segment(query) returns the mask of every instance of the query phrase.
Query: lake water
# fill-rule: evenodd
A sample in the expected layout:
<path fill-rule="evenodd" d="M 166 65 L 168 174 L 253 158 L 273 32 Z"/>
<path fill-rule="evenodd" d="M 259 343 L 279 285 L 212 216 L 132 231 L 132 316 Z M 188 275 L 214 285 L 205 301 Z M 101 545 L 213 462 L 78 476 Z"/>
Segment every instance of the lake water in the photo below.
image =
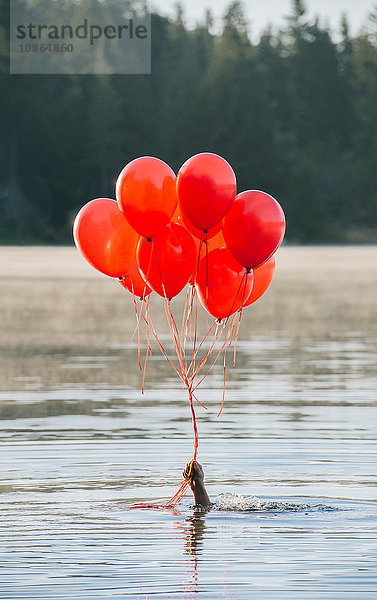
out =
<path fill-rule="evenodd" d="M 371 600 L 377 598 L 377 494 L 376 341 L 353 332 L 320 339 L 277 339 L 259 337 L 239 342 L 237 366 L 229 370 L 224 413 L 216 418 L 222 395 L 221 368 L 213 373 L 201 387 L 200 400 L 208 406 L 208 412 L 198 405 L 199 459 L 205 469 L 207 489 L 213 501 L 221 493 L 258 496 L 262 504 L 258 511 L 236 510 L 243 498 L 230 497 L 234 510 L 215 509 L 205 514 L 194 512 L 189 494 L 175 510 L 130 509 L 134 502 L 160 502 L 169 498 L 181 479 L 181 471 L 193 453 L 189 407 L 185 393 L 157 353 L 152 357 L 144 397 L 135 385 L 113 386 L 105 379 L 108 362 L 124 361 L 125 378 L 136 370 L 136 351 L 132 344 L 119 345 L 110 356 L 51 356 L 57 373 L 65 372 L 66 383 L 47 387 L 38 376 L 19 378 L 15 391 L 0 393 L 1 478 L 0 489 L 0 598 L 61 599 L 229 599 Z M 92 369 L 103 371 L 103 382 L 84 386 L 69 382 L 71 373 L 82 373 L 84 382 Z"/>

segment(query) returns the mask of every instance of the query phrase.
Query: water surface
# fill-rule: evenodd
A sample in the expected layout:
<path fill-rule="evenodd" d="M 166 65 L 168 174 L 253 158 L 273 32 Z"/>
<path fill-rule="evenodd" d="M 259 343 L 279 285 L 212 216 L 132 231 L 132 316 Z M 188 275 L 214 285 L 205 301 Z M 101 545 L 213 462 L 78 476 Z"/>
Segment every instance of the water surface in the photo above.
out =
<path fill-rule="evenodd" d="M 49 385 L 36 373 L 13 382 L 12 392 L 0 392 L 0 425 L 2 478 L 0 484 L 0 598 L 75 599 L 229 599 L 371 600 L 376 598 L 377 576 L 376 338 L 367 338 L 356 331 L 320 339 L 278 339 L 258 337 L 240 342 L 236 368 L 229 370 L 225 408 L 220 418 L 216 417 L 221 400 L 222 371 L 215 371 L 203 384 L 199 398 L 209 407 L 207 412 L 198 405 L 199 459 L 205 468 L 207 487 L 212 499 L 223 493 L 257 496 L 262 504 L 259 510 L 213 510 L 203 515 L 192 509 L 189 495 L 176 510 L 129 509 L 134 502 L 160 502 L 170 497 L 192 452 L 192 434 L 187 396 L 159 356 L 155 353 L 148 372 L 146 393 L 142 396 L 137 384 L 135 346 L 131 343 L 112 348 L 112 355 L 56 355 L 50 358 L 59 384 Z M 122 361 L 132 375 L 126 385 L 111 385 L 108 376 L 110 365 Z M 88 381 L 91 370 L 100 371 L 95 384 L 79 384 L 78 380 Z"/>

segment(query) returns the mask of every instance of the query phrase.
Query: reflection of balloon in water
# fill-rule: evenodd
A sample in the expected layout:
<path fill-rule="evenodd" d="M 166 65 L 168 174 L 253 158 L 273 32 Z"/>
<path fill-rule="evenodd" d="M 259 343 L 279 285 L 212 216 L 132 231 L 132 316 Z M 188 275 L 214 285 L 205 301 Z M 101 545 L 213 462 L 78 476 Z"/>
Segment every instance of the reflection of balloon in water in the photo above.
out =
<path fill-rule="evenodd" d="M 196 282 L 196 286 L 199 298 L 202 304 L 210 314 L 218 319 L 227 318 L 239 310 L 249 296 L 253 285 L 253 272 L 247 273 L 246 269 L 237 262 L 230 253 L 227 248 L 217 248 L 208 253 L 208 255 L 203 257 L 200 262 Z"/>
<path fill-rule="evenodd" d="M 275 258 L 273 255 L 269 260 L 253 270 L 254 280 L 253 287 L 251 293 L 249 297 L 246 301 L 243 306 L 246 307 L 250 305 L 260 298 L 264 294 L 268 288 L 273 278 L 275 270 Z"/>
<path fill-rule="evenodd" d="M 140 298 L 144 298 L 151 294 L 152 290 L 145 282 L 141 275 L 135 258 L 131 266 L 127 272 L 122 278 L 119 282 L 124 288 L 135 296 Z"/>
<path fill-rule="evenodd" d="M 142 157 L 134 160 L 124 167 L 118 178 L 116 186 L 116 196 L 120 208 L 125 214 L 132 227 L 141 235 L 148 238 L 152 238 L 162 230 L 169 221 L 174 212 L 176 205 L 176 177 L 171 168 L 165 162 L 153 157 Z"/>
<path fill-rule="evenodd" d="M 141 238 L 137 250 L 137 263 L 141 273 L 148 285 L 162 297 L 172 298 L 178 294 L 187 283 L 195 268 L 195 245 L 192 237 L 184 227 L 175 223 L 169 223 L 160 234 L 154 237 L 152 242 Z"/>
<path fill-rule="evenodd" d="M 255 268 L 262 264 L 277 250 L 283 238 L 285 229 L 285 219 L 283 211 L 279 203 L 271 196 L 263 192 L 255 190 L 249 190 L 239 194 L 224 221 L 223 233 L 226 244 L 232 254 L 239 263 L 248 268 Z"/>
<path fill-rule="evenodd" d="M 202 153 L 194 156 L 187 160 L 181 168 L 177 177 L 177 192 L 179 204 L 183 212 L 194 226 L 202 231 L 208 230 L 217 225 L 224 217 L 234 202 L 236 191 L 236 178 L 232 168 L 225 160 L 216 154 L 208 153 Z"/>
<path fill-rule="evenodd" d="M 119 277 L 125 274 L 132 263 L 135 252 L 138 236 L 129 224 L 115 201 L 107 198 L 99 198 L 91 201 L 82 207 L 75 219 L 73 232 L 75 243 L 81 254 L 94 268 L 111 277 Z"/>

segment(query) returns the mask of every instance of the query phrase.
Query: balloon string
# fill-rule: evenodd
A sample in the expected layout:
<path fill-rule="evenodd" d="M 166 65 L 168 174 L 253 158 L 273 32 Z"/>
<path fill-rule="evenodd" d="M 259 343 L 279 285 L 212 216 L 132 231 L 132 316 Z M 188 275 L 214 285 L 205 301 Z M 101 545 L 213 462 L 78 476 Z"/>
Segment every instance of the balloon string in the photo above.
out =
<path fill-rule="evenodd" d="M 193 397 L 199 404 L 201 406 L 206 410 L 208 410 L 208 407 L 207 407 L 198 399 L 196 395 L 192 392 Z"/>
<path fill-rule="evenodd" d="M 178 490 L 173 494 L 172 498 L 162 505 L 162 507 L 167 508 L 173 507 L 180 502 L 186 491 L 189 486 L 189 480 L 185 479 L 179 486 Z"/>
<path fill-rule="evenodd" d="M 200 380 L 193 388 L 193 391 L 195 391 L 212 370 L 216 363 L 220 355 L 229 342 L 229 338 L 230 332 L 232 325 L 231 323 L 228 329 L 228 332 L 224 342 L 223 343 L 214 360 L 210 367 L 205 374 Z M 206 363 L 209 357 L 213 350 L 215 345 L 219 339 L 226 325 L 224 324 L 219 335 L 217 335 L 217 338 L 213 344 L 205 361 L 202 359 L 203 364 L 200 364 L 198 368 L 195 377 Z M 234 321 L 236 315 L 232 315 L 232 322 Z"/>
<path fill-rule="evenodd" d="M 192 312 L 193 300 L 193 295 L 195 292 L 195 287 L 189 284 L 188 294 L 188 298 L 187 315 L 185 320 L 184 329 L 183 352 L 186 357 L 186 353 L 187 339 L 190 331 L 190 337 L 191 335 Z"/>
<path fill-rule="evenodd" d="M 225 321 L 220 330 L 219 335 L 217 329 L 215 334 L 214 339 L 209 349 L 202 359 L 197 368 L 191 375 L 192 379 L 196 377 L 200 371 L 204 366 L 212 353 L 217 342 L 221 336 L 233 310 L 235 304 L 242 286 L 244 277 L 246 282 L 247 276 L 247 271 L 245 271 L 238 288 L 234 299 L 228 315 Z M 201 383 L 212 369 L 222 351 L 228 342 L 229 338 L 229 328 L 226 340 L 221 348 L 214 361 L 211 367 L 207 372 L 205 376 L 200 380 Z M 233 315 L 231 321 L 232 333 L 234 328 L 234 323 L 236 315 Z M 203 343 L 206 338 L 204 338 L 202 342 Z M 193 388 L 196 389 L 197 385 Z M 245 290 L 246 288 L 246 283 L 245 284 Z M 210 328 L 209 333 L 212 328 Z"/>
<path fill-rule="evenodd" d="M 229 319 L 233 309 L 242 285 L 244 276 L 247 279 L 247 273 L 246 271 L 242 278 L 240 283 L 230 310 L 228 316 L 225 321 L 218 336 L 216 332 L 212 345 L 203 358 L 195 372 L 193 378 L 197 376 L 200 371 L 204 366 L 208 360 L 214 349 L 214 347 L 219 339 Z M 216 357 L 211 366 L 206 373 L 196 385 L 193 389 L 197 389 L 198 385 L 205 379 L 216 363 L 221 353 L 227 345 L 230 345 L 233 336 L 236 314 L 234 314 L 231 319 L 231 321 L 225 341 L 221 347 Z M 229 336 L 231 332 L 231 339 L 229 343 Z M 220 412 L 221 414 L 222 406 Z"/>
<path fill-rule="evenodd" d="M 147 303 L 146 308 L 146 316 L 143 314 L 141 314 L 141 318 L 147 323 L 148 323 L 154 337 L 162 354 L 167 361 L 172 367 L 181 379 L 182 379 L 181 373 L 177 367 L 174 363 L 169 357 L 166 350 L 162 344 L 154 327 L 149 310 L 149 307 Z M 140 311 L 139 307 L 136 308 L 141 312 Z"/>
<path fill-rule="evenodd" d="M 182 331 L 180 334 L 175 320 L 174 315 L 171 309 L 170 302 L 168 302 L 168 306 L 169 316 L 173 324 L 180 356 L 182 361 L 182 365 L 184 363 L 183 371 L 186 377 L 187 373 L 187 362 L 186 357 L 183 351 L 182 342 Z"/>
<path fill-rule="evenodd" d="M 146 351 L 144 363 L 143 372 L 142 382 L 141 393 L 144 394 L 145 378 L 146 376 L 147 364 L 149 352 L 149 348 L 147 345 Z M 149 325 L 146 325 L 146 329 L 148 326 Z"/>
<path fill-rule="evenodd" d="M 169 302 L 165 297 L 164 305 L 166 318 L 172 339 L 176 355 L 179 363 L 180 369 L 180 374 L 181 378 L 184 382 L 186 386 L 187 379 L 179 344 L 175 333 L 173 324 L 171 319 L 172 315 L 170 308 Z"/>
<path fill-rule="evenodd" d="M 229 342 L 225 344 L 224 350 L 223 363 L 223 386 L 222 401 L 220 409 L 217 415 L 218 418 L 221 415 L 223 408 L 225 400 L 226 384 L 226 360 L 227 350 L 231 345 L 234 331 L 235 323 L 235 319 L 233 318 L 230 323 L 228 329 L 227 339 L 229 339 Z"/>
<path fill-rule="evenodd" d="M 178 331 L 174 316 L 172 312 L 170 307 L 170 303 L 167 304 L 169 318 L 171 319 L 174 326 L 173 331 L 176 346 L 177 354 L 179 360 L 182 368 L 182 375 L 189 393 L 189 397 L 194 433 L 194 461 L 197 455 L 198 441 L 198 432 L 197 428 L 196 417 L 193 405 L 193 396 L 191 386 L 189 383 L 187 375 L 187 362 L 185 354 L 183 354 L 184 362 L 184 366 L 182 359 L 179 345 L 177 340 L 176 333 L 178 336 Z M 199 400 L 195 397 L 196 400 L 201 404 Z"/>
<path fill-rule="evenodd" d="M 166 292 L 165 286 L 163 282 L 162 273 L 159 262 L 157 253 L 155 250 L 154 246 L 154 242 L 152 239 L 152 250 L 151 257 L 154 252 L 154 255 L 156 259 L 157 266 L 161 284 L 164 296 L 164 297 L 167 301 L 168 299 Z"/>
<path fill-rule="evenodd" d="M 185 344 L 184 339 L 186 327 L 186 319 L 189 303 L 189 299 L 191 290 L 191 286 L 188 286 L 186 294 L 186 297 L 183 311 L 182 315 L 182 319 L 180 335 L 180 342 L 181 348 L 183 349 L 183 353 L 185 356 Z"/>
<path fill-rule="evenodd" d="M 202 246 L 204 241 L 202 235 L 200 238 L 198 252 L 197 263 L 195 272 L 194 283 L 196 283 L 196 281 L 198 274 L 200 262 Z"/>
<path fill-rule="evenodd" d="M 133 333 L 131 337 L 131 341 L 133 341 L 140 324 L 140 317 L 136 308 L 135 309 L 136 321 L 136 325 Z M 132 292 L 133 302 L 135 306 L 136 298 L 136 297 L 133 291 Z"/>
<path fill-rule="evenodd" d="M 174 493 L 171 499 L 166 502 L 163 506 L 164 508 L 173 507 L 180 502 L 186 492 L 190 482 L 191 476 L 191 472 L 193 461 L 195 461 L 197 457 L 198 451 L 198 432 L 195 412 L 193 404 L 193 393 L 189 386 L 188 387 L 190 405 L 194 435 L 194 449 L 193 458 L 191 462 L 189 471 L 188 476 L 179 486 L 178 490 Z"/>
<path fill-rule="evenodd" d="M 194 328 L 194 335 L 192 347 L 193 347 L 192 356 L 190 367 L 189 371 L 191 372 L 191 379 L 193 379 L 193 374 L 192 376 L 193 371 L 195 368 L 195 362 L 197 353 L 196 349 L 197 341 L 198 319 L 198 297 L 196 291 L 195 292 L 195 307 Z"/>
<path fill-rule="evenodd" d="M 198 316 L 197 305 L 197 298 L 196 289 L 193 285 L 192 292 L 192 302 L 190 308 L 190 340 L 192 344 L 192 357 L 188 373 L 194 369 L 195 365 L 196 346 L 197 340 Z M 194 280 L 196 282 L 199 270 L 202 246 L 204 241 L 202 235 L 199 243 L 197 263 L 195 275 Z M 195 308 L 194 331 L 194 337 L 192 337 L 192 316 L 193 302 L 195 299 Z"/>
<path fill-rule="evenodd" d="M 244 276 L 245 278 L 245 283 L 242 296 L 242 301 L 241 306 L 239 310 L 239 316 L 234 345 L 233 362 L 233 366 L 237 365 L 236 364 L 236 357 L 237 349 L 238 337 L 240 329 L 241 319 L 242 319 L 243 307 L 245 299 L 247 284 L 247 279 L 250 272 L 251 271 L 247 269 Z"/>
<path fill-rule="evenodd" d="M 133 299 L 136 317 L 137 319 L 137 323 L 133 334 L 131 340 L 132 341 L 137 331 L 138 358 L 138 362 L 139 368 L 142 372 L 141 359 L 141 349 L 140 328 L 140 324 L 141 316 L 138 311 L 138 307 L 136 301 L 135 295 L 133 293 Z"/>
<path fill-rule="evenodd" d="M 150 343 L 149 332 L 149 324 L 148 322 L 145 324 L 146 328 L 146 352 L 144 364 L 142 383 L 142 389 L 141 387 L 142 394 L 144 394 L 145 380 L 147 367 L 148 355 L 152 356 L 152 351 Z M 149 300 L 146 300 L 146 305 L 148 305 Z"/>
<path fill-rule="evenodd" d="M 234 345 L 233 360 L 233 367 L 237 366 L 236 365 L 236 359 L 237 347 L 238 339 L 240 328 L 241 321 L 242 315 L 242 306 L 239 311 L 239 315 L 236 332 L 235 337 Z"/>
<path fill-rule="evenodd" d="M 245 288 L 246 286 L 247 272 L 246 269 L 242 277 L 236 293 L 232 304 L 228 314 L 227 319 L 229 319 L 230 315 L 232 315 L 234 308 L 235 305 L 241 289 L 242 284 L 244 283 L 244 278 L 246 278 L 245 281 Z M 245 296 L 241 297 L 244 298 L 244 297 Z"/>
<path fill-rule="evenodd" d="M 189 396 L 190 406 L 192 417 L 192 421 L 194 433 L 194 449 L 193 460 L 196 460 L 197 455 L 198 451 L 198 432 L 195 412 L 193 404 L 193 396 L 192 391 L 193 390 L 189 389 Z"/>
<path fill-rule="evenodd" d="M 221 325 L 220 332 L 219 329 L 219 324 L 220 323 L 216 322 L 216 328 L 213 340 L 210 347 L 204 355 L 199 364 L 192 375 L 192 379 L 194 379 L 205 365 L 212 353 L 223 332 L 226 325 L 226 322 Z"/>
<path fill-rule="evenodd" d="M 150 337 L 149 332 L 150 328 L 150 324 L 149 319 L 148 322 L 146 324 L 146 338 L 147 348 L 149 348 L 150 357 L 151 355 L 152 357 L 152 350 L 150 342 Z M 145 303 L 146 309 L 149 313 L 149 298 L 148 296 L 145 300 Z"/>
<path fill-rule="evenodd" d="M 209 274 L 208 253 L 208 242 L 207 238 L 209 233 L 205 233 L 205 237 L 204 241 L 205 245 L 205 255 L 206 275 L 206 305 L 208 308 L 209 296 Z"/>
<path fill-rule="evenodd" d="M 195 351 L 192 364 L 193 364 L 193 369 L 191 369 L 191 365 L 190 364 L 189 374 L 191 371 L 192 373 L 195 366 L 195 361 L 196 357 L 198 354 L 205 341 L 212 331 L 215 326 L 217 331 L 219 325 L 218 321 L 214 321 L 214 322 L 209 328 L 206 334 L 201 341 Z M 216 331 L 215 334 L 216 336 Z"/>

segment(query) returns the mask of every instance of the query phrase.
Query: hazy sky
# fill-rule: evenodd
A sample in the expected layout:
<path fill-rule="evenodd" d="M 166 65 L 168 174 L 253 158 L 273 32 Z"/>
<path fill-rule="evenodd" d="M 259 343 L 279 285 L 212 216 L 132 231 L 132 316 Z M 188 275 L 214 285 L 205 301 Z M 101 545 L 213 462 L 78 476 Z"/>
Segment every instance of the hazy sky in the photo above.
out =
<path fill-rule="evenodd" d="M 356 34 L 365 21 L 368 14 L 377 4 L 377 0 L 305 0 L 310 16 L 319 15 L 323 21 L 327 19 L 333 29 L 338 28 L 342 12 L 348 15 L 352 33 Z M 284 15 L 290 14 L 292 4 L 291 0 L 244 0 L 251 26 L 251 33 L 258 33 L 268 22 L 278 25 L 284 22 Z M 206 8 L 211 8 L 215 17 L 220 17 L 223 13 L 225 8 L 230 4 L 230 0 L 180 0 L 185 10 L 187 21 L 192 24 L 203 18 Z M 161 14 L 172 14 L 176 0 L 152 0 L 152 4 Z"/>

